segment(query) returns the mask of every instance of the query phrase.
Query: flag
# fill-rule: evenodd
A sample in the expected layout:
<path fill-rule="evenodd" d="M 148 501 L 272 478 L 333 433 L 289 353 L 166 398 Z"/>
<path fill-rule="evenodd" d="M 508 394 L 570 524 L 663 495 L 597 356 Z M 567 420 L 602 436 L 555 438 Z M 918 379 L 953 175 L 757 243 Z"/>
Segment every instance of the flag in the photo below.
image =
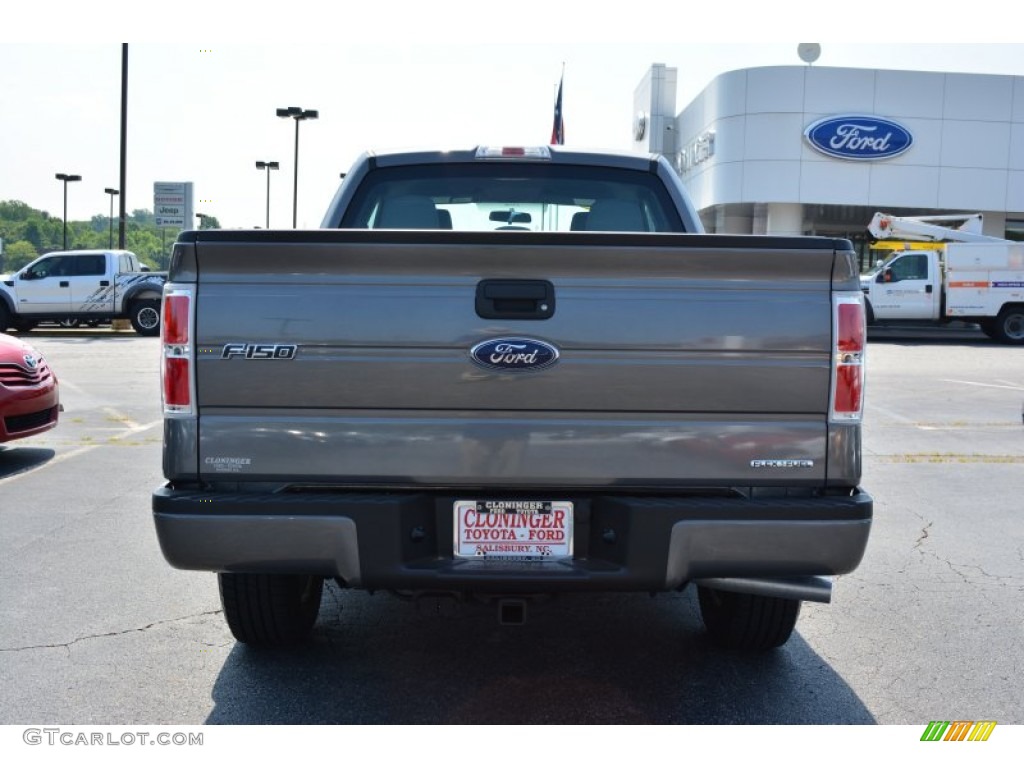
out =
<path fill-rule="evenodd" d="M 559 84 L 554 110 L 554 118 L 550 145 L 563 145 L 565 137 L 564 134 L 564 125 L 562 113 L 562 83 L 564 80 L 564 73 Z"/>

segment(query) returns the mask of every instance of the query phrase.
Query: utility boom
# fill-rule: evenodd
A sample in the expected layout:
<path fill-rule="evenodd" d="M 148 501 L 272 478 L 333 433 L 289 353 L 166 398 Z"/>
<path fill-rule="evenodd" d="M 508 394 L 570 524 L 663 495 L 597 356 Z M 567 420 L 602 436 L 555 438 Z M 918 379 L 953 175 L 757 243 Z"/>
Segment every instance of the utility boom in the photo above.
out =
<path fill-rule="evenodd" d="M 888 239 L 931 242 L 993 242 L 1006 243 L 1005 239 L 982 234 L 983 213 L 934 216 L 910 217 L 899 217 L 879 212 L 874 215 L 867 228 L 875 239 L 883 240 Z M 949 226 L 958 222 L 960 226 Z"/>

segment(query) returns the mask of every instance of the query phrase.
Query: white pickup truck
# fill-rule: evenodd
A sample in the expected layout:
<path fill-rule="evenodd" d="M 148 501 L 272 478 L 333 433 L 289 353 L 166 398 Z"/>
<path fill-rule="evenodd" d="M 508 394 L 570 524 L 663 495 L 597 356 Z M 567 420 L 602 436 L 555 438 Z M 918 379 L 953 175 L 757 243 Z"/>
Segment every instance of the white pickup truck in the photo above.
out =
<path fill-rule="evenodd" d="M 146 272 L 135 253 L 122 250 L 81 250 L 49 253 L 35 260 L 14 274 L 0 276 L 0 333 L 11 327 L 24 332 L 43 321 L 74 322 L 89 322 L 128 319 L 138 334 L 153 336 L 158 335 L 160 327 L 160 300 L 167 273 Z"/>

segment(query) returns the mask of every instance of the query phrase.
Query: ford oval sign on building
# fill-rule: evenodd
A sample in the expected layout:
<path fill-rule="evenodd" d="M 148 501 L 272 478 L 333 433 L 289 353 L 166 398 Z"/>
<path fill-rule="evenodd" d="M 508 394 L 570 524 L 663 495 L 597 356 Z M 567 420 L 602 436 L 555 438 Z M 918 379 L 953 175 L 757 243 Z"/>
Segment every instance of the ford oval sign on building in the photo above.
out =
<path fill-rule="evenodd" d="M 556 348 L 545 342 L 524 338 L 513 337 L 487 340 L 479 343 L 472 348 L 470 354 L 473 361 L 482 367 L 503 372 L 534 371 L 549 367 L 557 361 L 559 354 Z"/>
<path fill-rule="evenodd" d="M 895 157 L 907 151 L 913 143 L 913 136 L 907 129 L 894 121 L 879 117 L 860 115 L 842 115 L 821 119 L 808 126 L 804 132 L 805 138 L 816 149 L 826 155 L 847 160 L 879 160 Z"/>

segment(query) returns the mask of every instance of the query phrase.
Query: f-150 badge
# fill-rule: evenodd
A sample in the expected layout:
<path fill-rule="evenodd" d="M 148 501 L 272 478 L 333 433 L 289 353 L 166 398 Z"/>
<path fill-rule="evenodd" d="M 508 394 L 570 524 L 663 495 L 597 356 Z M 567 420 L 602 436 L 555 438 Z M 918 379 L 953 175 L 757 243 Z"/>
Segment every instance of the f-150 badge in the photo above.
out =
<path fill-rule="evenodd" d="M 251 360 L 294 360 L 297 350 L 297 345 L 273 344 L 258 344 L 230 343 L 223 346 L 221 354 L 221 359 L 227 359 L 239 357 Z"/>
<path fill-rule="evenodd" d="M 559 352 L 555 347 L 545 342 L 527 338 L 512 337 L 492 339 L 478 343 L 469 351 L 473 362 L 487 369 L 506 372 L 542 370 L 554 364 L 559 359 Z"/>

